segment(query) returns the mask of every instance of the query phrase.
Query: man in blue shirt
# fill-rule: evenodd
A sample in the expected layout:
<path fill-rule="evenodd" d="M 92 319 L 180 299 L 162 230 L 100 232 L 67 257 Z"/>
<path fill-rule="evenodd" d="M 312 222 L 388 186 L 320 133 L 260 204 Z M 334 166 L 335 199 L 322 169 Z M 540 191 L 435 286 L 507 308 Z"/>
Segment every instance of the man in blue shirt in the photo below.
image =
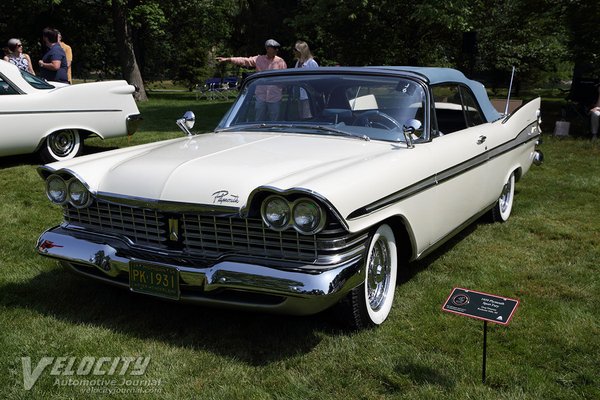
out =
<path fill-rule="evenodd" d="M 68 67 L 66 55 L 58 42 L 58 34 L 56 30 L 48 28 L 45 28 L 42 33 L 42 39 L 45 45 L 49 49 L 43 56 L 42 60 L 39 60 L 40 76 L 48 81 L 53 81 L 65 83 L 68 83 L 67 71 Z"/>

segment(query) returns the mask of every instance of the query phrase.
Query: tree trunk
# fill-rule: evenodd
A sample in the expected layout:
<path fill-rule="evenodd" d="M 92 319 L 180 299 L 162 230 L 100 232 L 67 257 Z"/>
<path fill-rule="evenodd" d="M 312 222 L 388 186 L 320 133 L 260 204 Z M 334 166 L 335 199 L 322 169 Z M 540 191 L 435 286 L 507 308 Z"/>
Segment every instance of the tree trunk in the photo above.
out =
<path fill-rule="evenodd" d="M 138 89 L 134 94 L 134 98 L 138 101 L 147 101 L 148 99 L 146 94 L 142 77 L 135 55 L 131 34 L 130 27 L 127 21 L 126 7 L 121 1 L 113 0 L 112 5 L 113 22 L 115 31 L 116 44 L 119 50 L 119 56 L 124 77 L 126 81 Z"/>

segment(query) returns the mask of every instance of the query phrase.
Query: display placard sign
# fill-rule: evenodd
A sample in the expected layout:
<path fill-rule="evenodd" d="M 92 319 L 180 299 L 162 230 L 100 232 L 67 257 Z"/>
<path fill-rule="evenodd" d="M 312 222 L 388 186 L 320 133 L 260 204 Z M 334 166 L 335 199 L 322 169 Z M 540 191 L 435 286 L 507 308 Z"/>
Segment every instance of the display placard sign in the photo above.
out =
<path fill-rule="evenodd" d="M 443 306 L 443 311 L 449 312 L 462 315 L 473 318 L 504 325 L 508 325 L 519 303 L 518 300 L 461 288 L 454 288 Z"/>

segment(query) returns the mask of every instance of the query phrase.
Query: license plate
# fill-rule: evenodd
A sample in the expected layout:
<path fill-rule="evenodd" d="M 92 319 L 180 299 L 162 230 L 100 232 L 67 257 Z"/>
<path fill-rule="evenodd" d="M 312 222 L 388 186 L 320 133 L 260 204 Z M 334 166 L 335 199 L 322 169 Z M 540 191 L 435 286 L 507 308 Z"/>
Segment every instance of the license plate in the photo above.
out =
<path fill-rule="evenodd" d="M 129 283 L 131 291 L 142 293 L 173 299 L 179 299 L 179 274 L 176 268 L 164 266 L 135 262 L 131 262 L 129 266 Z"/>

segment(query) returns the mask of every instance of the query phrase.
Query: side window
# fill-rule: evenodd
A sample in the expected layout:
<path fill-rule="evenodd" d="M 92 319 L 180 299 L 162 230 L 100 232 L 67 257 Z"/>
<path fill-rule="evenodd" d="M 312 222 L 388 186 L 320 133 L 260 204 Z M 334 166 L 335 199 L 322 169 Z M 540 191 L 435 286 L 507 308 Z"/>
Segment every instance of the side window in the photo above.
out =
<path fill-rule="evenodd" d="M 470 127 L 485 123 L 478 106 L 472 94 L 469 90 L 464 87 L 460 87 L 460 91 L 463 102 L 465 112 L 466 116 L 467 124 Z"/>
<path fill-rule="evenodd" d="M 18 94 L 18 92 L 10 85 L 4 80 L 0 76 L 0 95 L 11 95 Z"/>
<path fill-rule="evenodd" d="M 469 90 L 462 86 L 456 84 L 432 86 L 432 93 L 434 101 L 435 115 L 438 125 L 437 134 L 442 135 L 454 132 L 484 123 L 481 113 L 473 96 Z"/>

